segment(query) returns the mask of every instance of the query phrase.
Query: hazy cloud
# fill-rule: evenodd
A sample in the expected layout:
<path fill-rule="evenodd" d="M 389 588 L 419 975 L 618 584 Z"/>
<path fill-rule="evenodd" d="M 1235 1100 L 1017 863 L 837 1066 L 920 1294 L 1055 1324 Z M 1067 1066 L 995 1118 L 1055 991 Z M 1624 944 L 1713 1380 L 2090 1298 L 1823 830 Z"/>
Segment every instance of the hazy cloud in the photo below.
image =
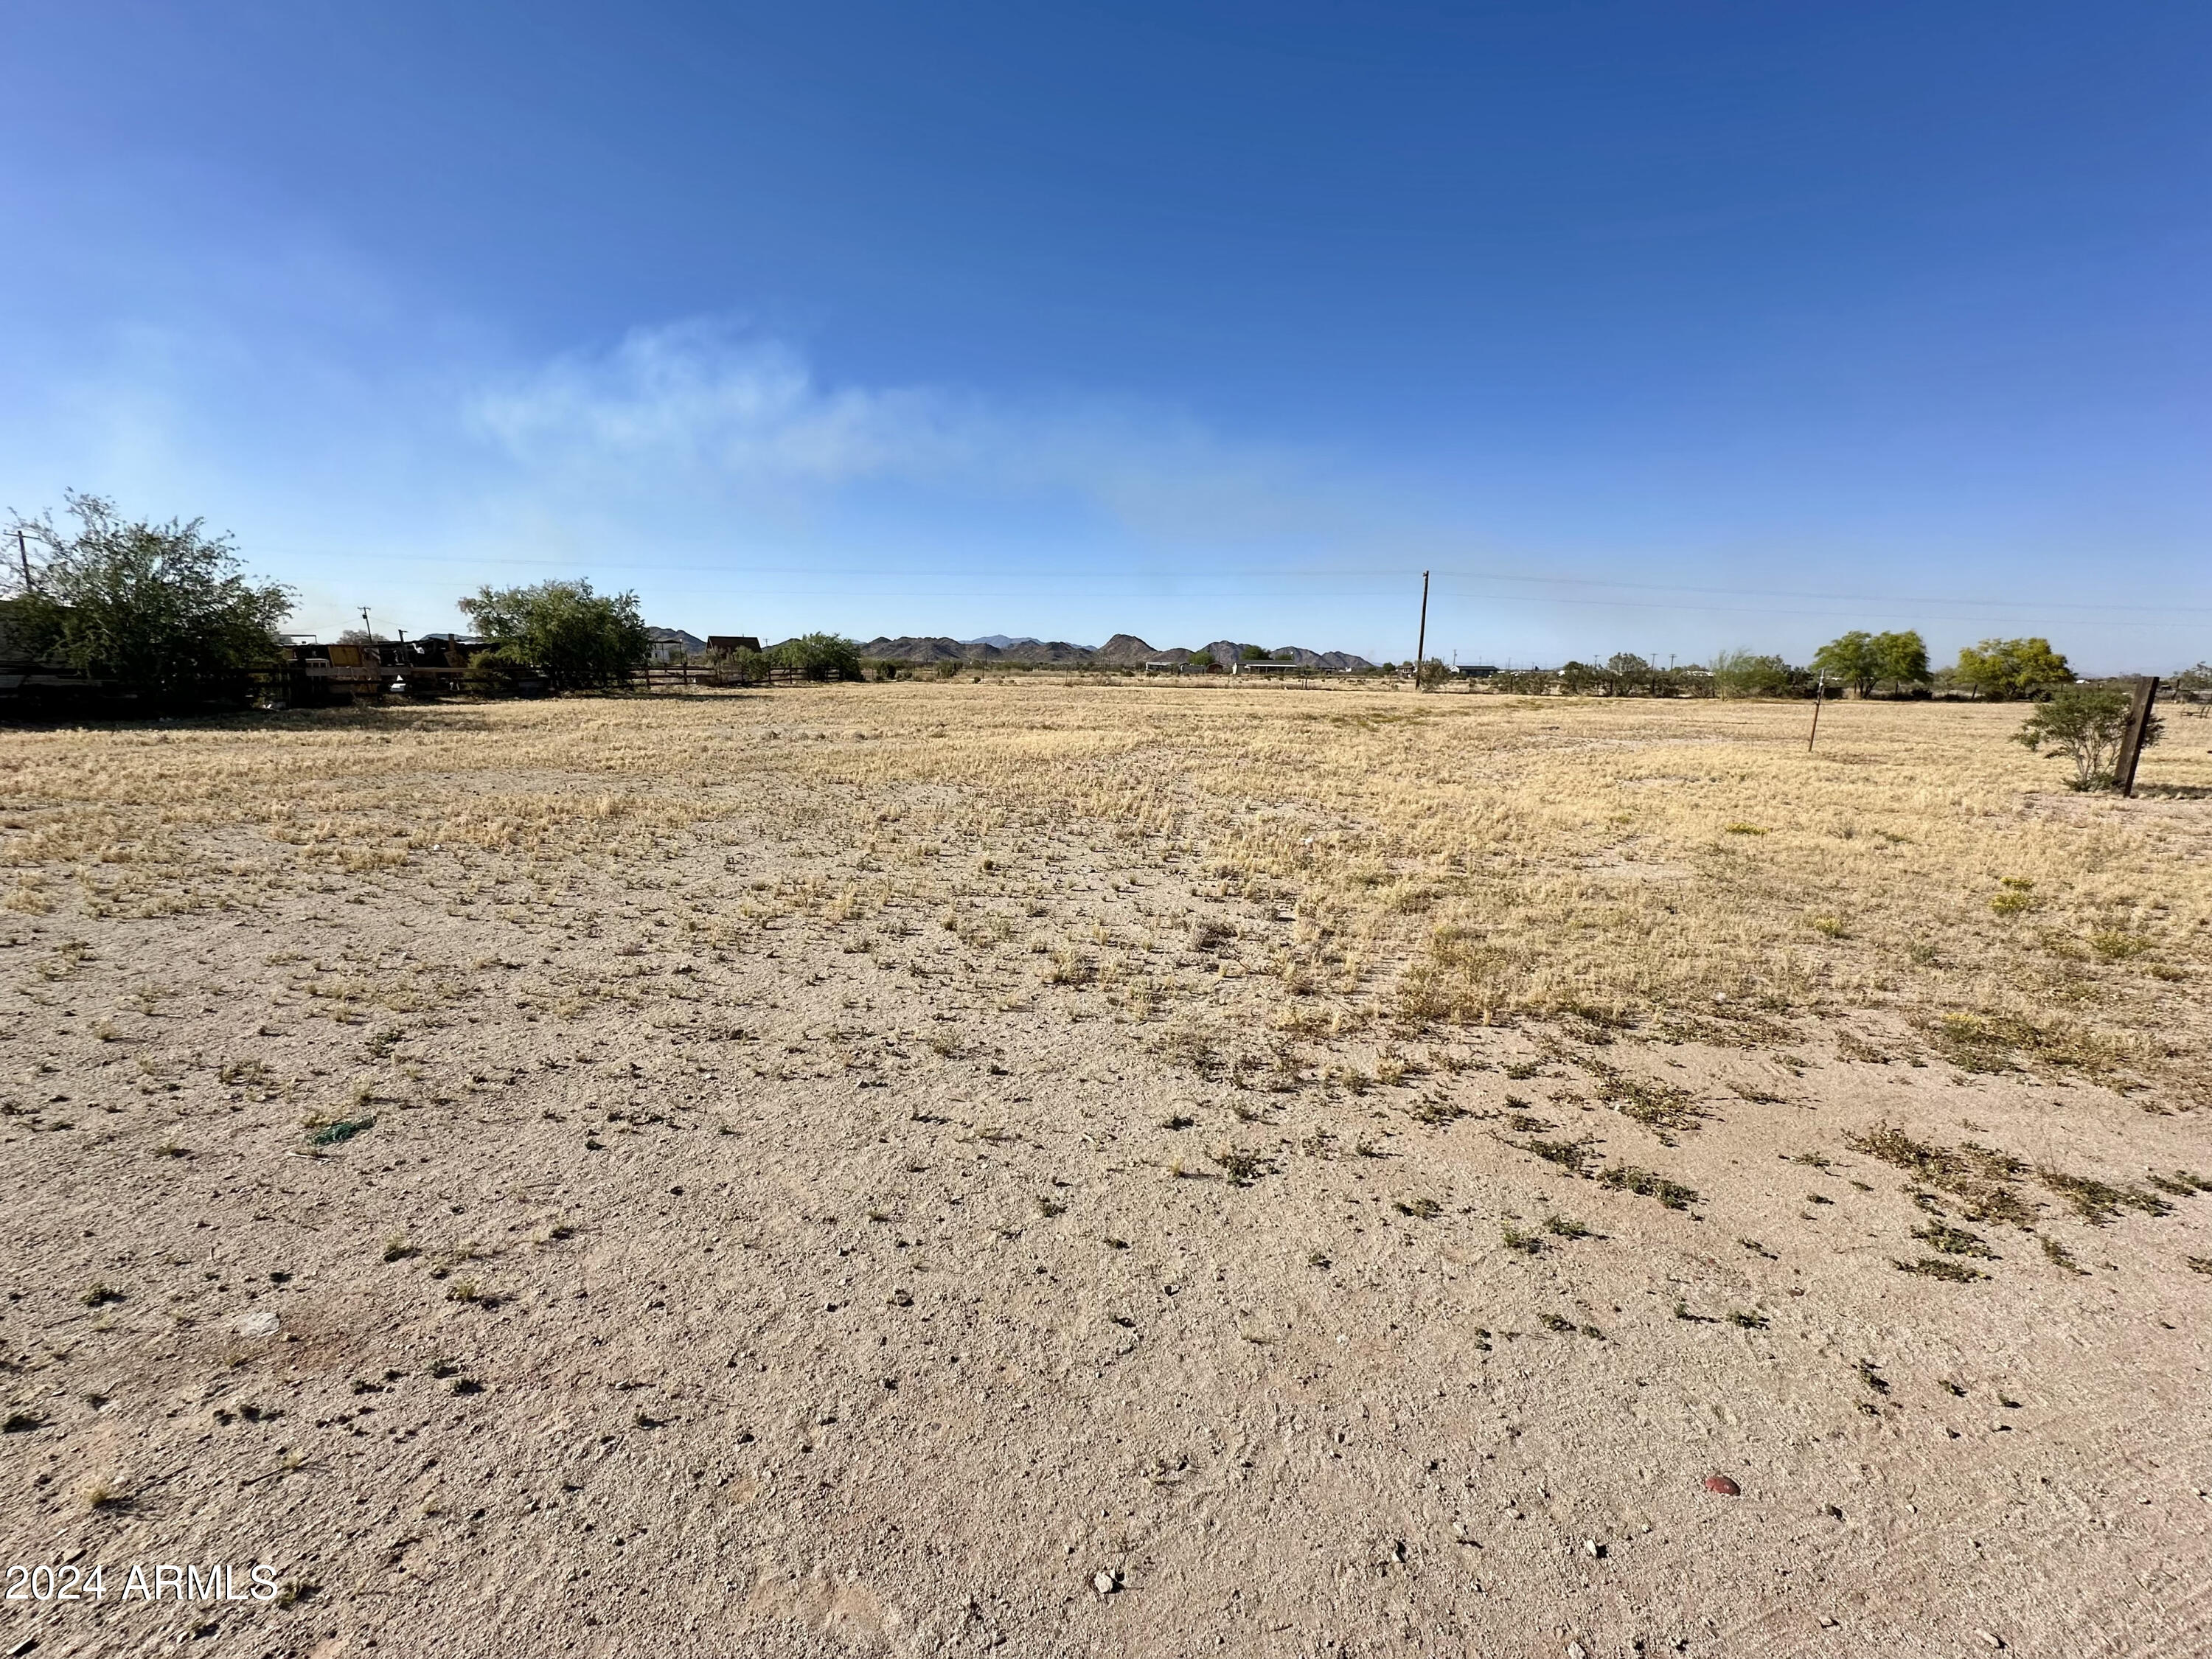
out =
<path fill-rule="evenodd" d="M 1223 441 L 1187 416 L 1170 409 L 1103 398 L 1010 403 L 939 386 L 826 386 L 799 349 L 781 340 L 750 337 L 724 323 L 696 319 L 635 330 L 604 354 L 571 353 L 475 396 L 469 422 L 532 474 L 604 489 L 789 495 L 884 483 L 968 496 L 1075 496 L 1128 528 L 1172 543 L 1191 538 L 1309 538 L 1329 521 L 1350 525 L 1315 457 Z"/>

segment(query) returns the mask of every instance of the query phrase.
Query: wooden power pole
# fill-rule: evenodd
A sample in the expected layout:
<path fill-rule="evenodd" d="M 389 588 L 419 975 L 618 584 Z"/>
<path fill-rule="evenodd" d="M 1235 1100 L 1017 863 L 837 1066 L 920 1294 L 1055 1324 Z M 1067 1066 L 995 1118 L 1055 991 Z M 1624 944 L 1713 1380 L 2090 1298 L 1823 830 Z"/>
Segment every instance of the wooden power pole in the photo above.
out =
<path fill-rule="evenodd" d="M 1418 692 L 1421 688 L 1421 673 L 1425 659 L 1425 619 L 1429 594 L 1430 572 L 1425 569 L 1424 574 L 1416 656 L 1413 664 L 1415 689 Z"/>
<path fill-rule="evenodd" d="M 2157 676 L 2136 677 L 2131 696 L 2130 710 L 2115 766 L 2114 782 L 2123 797 L 2132 797 L 2139 758 L 2150 723 L 2154 699 L 2160 682 Z"/>

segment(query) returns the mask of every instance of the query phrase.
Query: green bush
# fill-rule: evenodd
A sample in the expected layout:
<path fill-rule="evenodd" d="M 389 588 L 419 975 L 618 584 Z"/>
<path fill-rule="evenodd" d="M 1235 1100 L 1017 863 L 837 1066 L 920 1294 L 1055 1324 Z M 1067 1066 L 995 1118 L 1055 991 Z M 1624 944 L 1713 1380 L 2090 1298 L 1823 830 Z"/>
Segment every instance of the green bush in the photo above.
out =
<path fill-rule="evenodd" d="M 503 647 L 476 651 L 470 655 L 463 673 L 463 689 L 470 694 L 481 696 L 507 696 L 517 694 L 523 682 L 536 677 L 535 667 L 513 650 Z"/>
<path fill-rule="evenodd" d="M 1900 690 L 1930 682 L 1926 646 L 1916 630 L 1871 634 L 1855 629 L 1823 646 L 1815 654 L 1811 665 L 1837 684 L 1848 686 L 1863 698 L 1886 683 Z"/>
<path fill-rule="evenodd" d="M 161 525 L 123 520 L 112 501 L 73 491 L 64 497 L 78 528 L 66 534 L 48 518 L 16 520 L 10 527 L 40 554 L 8 611 L 11 649 L 32 657 L 58 656 L 79 673 L 107 681 L 117 690 L 158 703 L 181 704 L 244 689 L 247 675 L 279 659 L 278 625 L 292 611 L 292 591 L 280 584 L 257 582 L 245 573 L 228 538 L 203 534 L 201 520 Z"/>
<path fill-rule="evenodd" d="M 1729 699 L 1787 696 L 1792 690 L 1792 672 L 1781 656 L 1756 654 L 1745 651 L 1724 651 L 1716 657 L 1710 670 L 1714 695 Z"/>
<path fill-rule="evenodd" d="M 651 647 L 634 594 L 598 595 L 588 580 L 548 580 L 497 591 L 487 586 L 459 604 L 475 628 L 509 659 L 542 672 L 553 687 L 563 689 L 604 685 L 623 678 L 649 660 Z"/>
<path fill-rule="evenodd" d="M 2130 706 L 2130 693 L 2113 686 L 2076 684 L 2061 687 L 2029 715 L 2014 738 L 2030 749 L 2071 760 L 2075 774 L 2069 787 L 2081 792 L 2113 787 L 2118 757 Z M 2163 725 L 2154 714 L 2145 729 L 2144 746 L 2156 742 Z"/>
<path fill-rule="evenodd" d="M 2054 652 L 2044 637 L 1982 641 L 1978 646 L 1962 648 L 1954 676 L 1958 684 L 1990 701 L 2034 699 L 2045 696 L 2076 680 L 2063 655 Z"/>

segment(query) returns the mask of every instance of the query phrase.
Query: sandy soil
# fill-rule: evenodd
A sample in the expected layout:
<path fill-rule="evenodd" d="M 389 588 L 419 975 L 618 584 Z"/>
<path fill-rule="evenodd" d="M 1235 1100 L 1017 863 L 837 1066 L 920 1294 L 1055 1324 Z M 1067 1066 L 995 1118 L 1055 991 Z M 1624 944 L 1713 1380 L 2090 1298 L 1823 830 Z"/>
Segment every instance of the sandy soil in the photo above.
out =
<path fill-rule="evenodd" d="M 1960 1071 L 1899 1008 L 1839 1006 L 1690 1027 L 1563 1017 L 1480 1027 L 1302 1029 L 1264 965 L 1297 901 L 1223 876 L 1196 838 L 1131 836 L 1075 813 L 944 838 L 933 856 L 991 874 L 961 911 L 893 894 L 858 920 L 825 902 L 735 918 L 747 893 L 837 890 L 868 867 L 851 824 L 957 808 L 959 791 L 921 782 L 853 789 L 768 766 L 702 822 L 657 831 L 650 861 L 571 857 L 533 882 L 440 842 L 373 874 L 329 869 L 245 902 L 133 916 L 58 906 L 0 916 L 0 1189 L 10 1245 L 0 1264 L 0 1562 L 106 1567 L 104 1601 L 0 1602 L 0 1652 L 457 1655 L 1249 1654 L 2187 1656 L 2212 1651 L 2212 1446 L 2207 1443 L 2212 1147 L 2179 1092 L 2051 1071 Z M 1121 1012 L 1079 951 L 1024 948 L 1040 927 L 1066 940 L 1150 938 L 1182 1000 L 1151 1020 Z M 117 1594 L 133 1563 L 271 1565 L 278 1601 L 150 1606 Z M 266 838 L 209 828 L 198 856 L 246 859 Z"/>

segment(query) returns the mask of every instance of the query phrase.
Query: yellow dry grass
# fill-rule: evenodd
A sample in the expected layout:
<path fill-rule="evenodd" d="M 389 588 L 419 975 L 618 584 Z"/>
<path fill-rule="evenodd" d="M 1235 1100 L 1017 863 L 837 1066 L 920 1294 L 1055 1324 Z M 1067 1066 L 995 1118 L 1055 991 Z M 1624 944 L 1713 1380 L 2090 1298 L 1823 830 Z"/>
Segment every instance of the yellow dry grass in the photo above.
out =
<path fill-rule="evenodd" d="M 1832 705 L 1808 755 L 1805 705 L 1652 702 L 1033 681 L 823 687 L 760 693 L 391 709 L 0 736 L 0 865 L 12 867 L 9 909 L 134 916 L 243 906 L 304 884 L 405 881 L 428 902 L 541 900 L 570 866 L 646 879 L 714 822 L 838 832 L 851 855 L 841 866 L 702 901 L 694 927 L 719 935 L 793 909 L 860 927 L 896 896 L 945 905 L 945 927 L 984 951 L 1018 947 L 1005 915 L 963 912 L 982 901 L 1051 892 L 1065 875 L 1044 845 L 1049 834 L 1111 837 L 1119 869 L 1169 858 L 1293 919 L 1267 944 L 1267 994 L 1291 1029 L 1413 1028 L 1546 1016 L 1778 1045 L 1803 1018 L 1886 1009 L 1949 1058 L 1976 1067 L 2062 1066 L 2188 1090 L 2203 1059 L 2195 991 L 2212 957 L 2212 726 L 2183 715 L 2145 761 L 2139 800 L 2066 794 L 2057 766 L 2008 741 L 2018 708 L 1880 703 Z M 1097 933 L 1032 940 L 1044 987 L 1103 984 L 1126 1018 L 1167 1018 L 1176 988 L 1146 969 L 1145 941 Z"/>

